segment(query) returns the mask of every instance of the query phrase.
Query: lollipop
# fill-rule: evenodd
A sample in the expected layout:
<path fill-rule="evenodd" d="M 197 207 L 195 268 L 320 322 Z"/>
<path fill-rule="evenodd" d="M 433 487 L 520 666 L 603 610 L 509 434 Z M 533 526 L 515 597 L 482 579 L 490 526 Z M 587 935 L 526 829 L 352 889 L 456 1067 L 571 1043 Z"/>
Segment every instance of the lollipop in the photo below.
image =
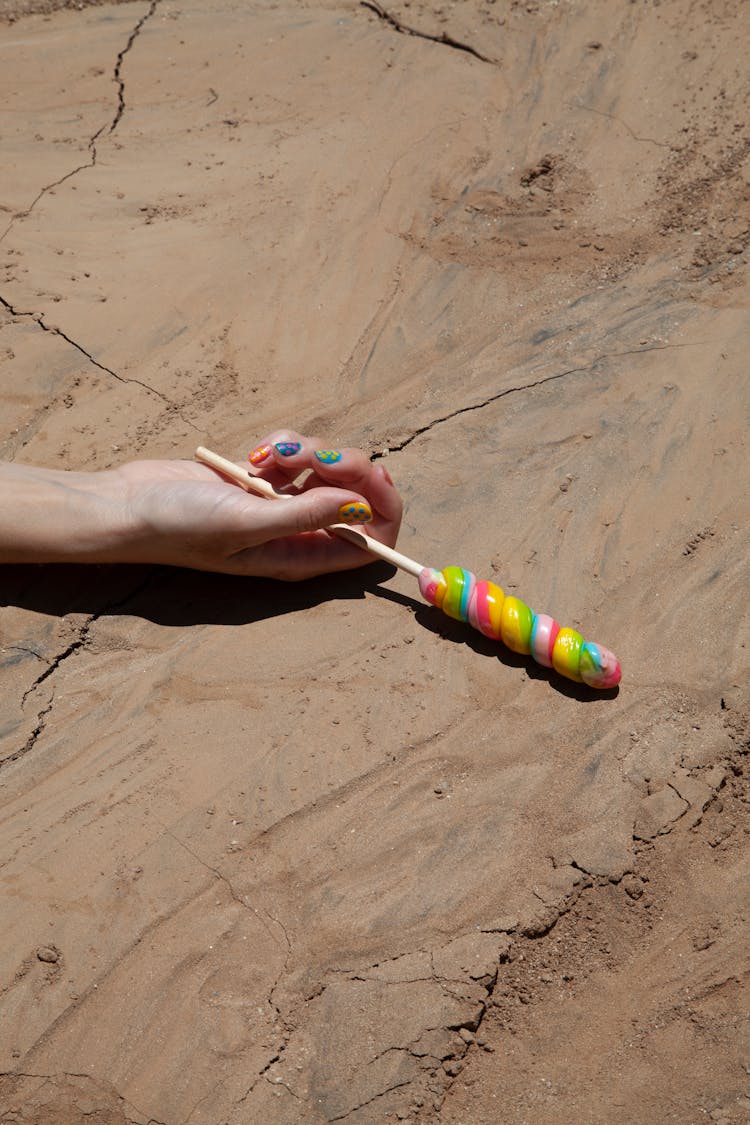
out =
<path fill-rule="evenodd" d="M 518 598 L 508 595 L 493 582 L 477 580 L 474 574 L 457 566 L 449 566 L 441 571 L 425 566 L 368 536 L 363 532 L 342 524 L 336 524 L 329 528 L 334 534 L 387 561 L 417 578 L 422 596 L 449 616 L 468 623 L 488 637 L 502 642 L 515 653 L 532 656 L 537 663 L 551 668 L 568 679 L 599 689 L 612 688 L 620 682 L 621 670 L 619 662 L 613 653 L 601 645 L 587 641 L 574 629 L 561 626 L 548 614 L 536 614 Z M 270 483 L 203 447 L 199 447 L 194 454 L 197 460 L 214 468 L 248 491 L 252 491 L 271 499 L 292 499 L 287 495 L 276 492 Z"/>
<path fill-rule="evenodd" d="M 471 572 L 455 566 L 450 566 L 441 571 L 424 567 L 418 577 L 420 590 L 425 600 L 443 610 L 448 616 L 467 622 L 486 636 L 501 641 L 514 652 L 532 656 L 536 662 L 570 679 L 600 689 L 611 688 L 619 683 L 622 674 L 618 660 L 608 649 L 592 642 L 586 642 L 575 629 L 560 626 L 550 615 L 534 613 L 524 602 L 513 596 L 506 596 L 500 587 L 490 581 L 478 581 Z"/>

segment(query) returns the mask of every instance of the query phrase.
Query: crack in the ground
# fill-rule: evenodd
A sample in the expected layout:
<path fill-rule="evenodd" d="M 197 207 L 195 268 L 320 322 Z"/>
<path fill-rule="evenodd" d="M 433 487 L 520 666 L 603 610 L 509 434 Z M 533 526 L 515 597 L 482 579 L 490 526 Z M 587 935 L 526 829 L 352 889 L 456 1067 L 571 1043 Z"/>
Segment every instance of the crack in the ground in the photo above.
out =
<path fill-rule="evenodd" d="M 517 965 L 515 979 L 511 979 L 509 988 L 505 990 L 506 998 L 505 1013 L 501 1021 L 496 1025 L 501 1034 L 509 1031 L 512 1036 L 517 1033 L 509 1014 L 510 1006 L 520 1001 L 525 1004 L 533 1003 L 540 998 L 533 994 L 534 986 L 539 984 L 539 970 L 551 968 L 545 958 L 533 964 L 527 956 L 527 973 Z M 572 903 L 569 896 L 564 899 L 558 921 L 562 920 L 564 914 L 582 899 L 585 905 L 584 893 L 587 897 L 589 904 L 594 904 L 598 895 L 611 885 L 616 885 L 622 882 L 624 875 L 604 874 L 593 874 L 579 863 L 573 860 L 569 865 L 590 876 L 590 883 L 580 888 Z M 660 1013 L 660 1022 L 652 1025 L 658 1027 L 668 1026 L 674 1021 L 682 1018 L 686 1012 L 690 1016 L 692 1004 L 706 994 L 721 987 L 728 981 L 739 981 L 737 974 L 730 974 L 719 981 L 711 981 L 703 991 L 694 991 L 683 1001 L 679 1001 L 671 1010 Z M 562 946 L 557 952 L 548 944 L 546 949 L 547 955 L 559 958 L 556 967 L 559 972 L 566 968 L 571 971 L 575 966 L 575 960 L 571 966 L 571 947 Z M 562 982 L 577 980 L 579 969 L 583 978 L 592 970 L 583 962 L 576 971 L 576 977 L 569 975 L 562 975 Z M 667 834 L 648 842 L 648 850 L 641 855 L 644 860 L 648 854 L 659 850 L 658 840 L 667 840 Z M 526 944 L 520 948 L 530 949 L 537 936 L 544 938 L 545 935 L 534 935 L 530 938 L 521 931 L 521 935 Z M 574 929 L 568 932 L 568 941 L 573 934 L 575 948 L 581 948 L 581 934 Z M 673 789 L 690 808 L 695 806 L 680 794 L 676 785 L 668 781 L 669 788 Z M 634 895 L 627 891 L 631 906 L 640 898 L 640 894 Z M 724 752 L 720 752 L 717 756 L 723 765 L 729 766 Z M 584 906 L 582 917 L 590 920 L 594 915 L 588 913 Z M 542 976 L 540 981 L 549 983 L 554 978 Z M 637 874 L 639 866 L 636 856 L 636 864 L 632 871 Z M 651 907 L 652 902 L 646 902 L 646 915 Z M 605 944 L 600 947 L 609 953 L 609 945 Z M 516 957 L 512 959 L 517 962 L 523 961 L 525 957 Z M 476 1080 L 473 1075 L 467 1081 L 467 1085 Z M 648 872 L 649 865 L 647 861 L 642 866 Z M 649 881 L 645 874 L 641 877 L 645 883 Z M 632 947 L 632 934 L 627 940 Z M 501 989 L 500 997 L 501 1001 L 504 993 Z M 740 800 L 744 800 L 744 789 Z M 712 761 L 717 764 L 715 756 Z M 692 824 L 686 834 L 693 828 Z M 653 929 L 649 923 L 648 930 Z M 543 940 L 542 949 L 546 947 Z M 750 975 L 750 969 L 745 975 Z M 560 941 L 559 936 L 555 941 Z M 702 946 L 694 948 L 705 948 Z"/>
<path fill-rule="evenodd" d="M 72 655 L 87 644 L 90 628 L 97 615 L 93 614 L 84 622 L 77 638 L 64 650 L 47 663 L 46 667 L 25 691 L 22 696 L 20 706 L 24 708 L 27 698 Z M 46 727 L 46 718 L 53 706 L 55 697 L 53 689 L 51 698 L 46 705 L 38 712 L 36 724 L 22 747 L 0 761 L 0 769 L 25 756 L 32 750 Z"/>
<path fill-rule="evenodd" d="M 118 54 L 114 71 L 114 79 L 118 85 L 118 106 L 114 117 L 108 131 L 109 135 L 116 129 L 125 111 L 125 85 L 122 75 L 122 67 L 125 56 L 131 49 L 143 26 L 153 15 L 160 0 L 151 0 L 149 8 L 132 30 L 125 46 Z M 103 130 L 99 130 L 92 140 L 96 140 Z"/>
<path fill-rule="evenodd" d="M 46 185 L 41 189 L 28 207 L 14 214 L 2 235 L 0 235 L 0 242 L 1 244 L 10 232 L 17 219 L 28 217 L 42 198 L 48 193 L 82 171 L 94 166 L 96 162 L 95 157 L 88 162 L 78 166 L 58 179 Z M 89 142 L 89 149 L 92 142 Z"/>
<path fill-rule="evenodd" d="M 691 802 L 684 797 L 679 791 L 676 785 L 672 780 L 667 780 L 667 788 L 671 789 L 679 799 L 684 803 L 685 807 L 674 820 L 670 821 L 668 824 L 670 831 L 673 826 L 693 807 Z"/>
<path fill-rule="evenodd" d="M 248 1088 L 236 1104 L 240 1105 L 244 1103 L 253 1091 L 260 1081 L 264 1080 L 271 1067 L 280 1060 L 288 1044 L 288 1038 L 281 1046 L 278 1051 L 261 1070 Z"/>
<path fill-rule="evenodd" d="M 4 307 L 12 317 L 25 317 L 31 319 L 44 331 L 61 338 L 83 355 L 92 365 L 125 385 L 132 384 L 140 387 L 160 400 L 171 410 L 175 412 L 182 421 L 197 433 L 202 432 L 191 420 L 185 417 L 177 403 L 162 392 L 138 379 L 123 376 L 99 361 L 79 343 L 63 331 L 60 327 L 46 324 L 42 314 L 17 309 L 0 294 L 0 306 Z"/>
<path fill-rule="evenodd" d="M 0 760 L 0 770 L 11 763 L 23 757 L 32 749 L 44 730 L 46 725 L 46 717 L 52 708 L 54 701 L 54 691 L 52 696 L 46 706 L 39 711 L 37 718 L 36 725 L 28 737 L 24 745 L 17 750 L 12 754 Z"/>
<path fill-rule="evenodd" d="M 88 162 L 73 169 L 61 177 L 42 188 L 27 208 L 14 214 L 0 238 L 0 244 L 7 237 L 17 219 L 28 217 L 44 196 L 79 173 L 96 166 L 98 155 L 96 143 L 103 133 L 109 135 L 115 130 L 121 119 L 125 110 L 125 85 L 122 75 L 122 67 L 125 56 L 131 49 L 144 25 L 153 15 L 160 0 L 151 0 L 150 7 L 137 23 L 131 32 L 124 48 L 118 53 L 112 78 L 118 85 L 118 104 L 111 122 L 103 124 L 86 143 L 91 157 Z"/>
<path fill-rule="evenodd" d="M 291 943 L 287 930 L 281 921 L 272 915 L 267 915 L 282 931 L 287 948 L 287 953 L 284 964 L 270 991 L 268 1002 L 283 1024 L 283 1040 L 274 1054 L 258 1073 L 250 1086 L 236 1104 L 244 1103 L 257 1084 L 264 1079 L 273 1065 L 280 1060 L 288 1044 L 291 1032 L 280 1010 L 273 1000 L 273 993 L 287 968 L 291 951 Z M 204 868 L 209 871 L 225 885 L 233 901 L 255 916 L 274 942 L 278 945 L 278 939 L 257 909 L 235 889 L 231 879 L 217 867 L 207 861 L 162 822 L 161 827 L 164 832 L 198 862 Z M 186 1125 L 200 1107 L 212 1094 L 202 1096 L 185 1119 Z M 286 1087 L 293 1096 L 299 1098 L 292 1090 Z M 286 1085 L 285 1083 L 272 1083 Z"/>
<path fill-rule="evenodd" d="M 286 1082 L 279 1078 L 273 1079 L 266 1074 L 264 1078 L 267 1082 L 275 1088 L 280 1086 L 287 1090 L 289 1094 L 299 1101 L 304 1100 L 290 1088 Z"/>
<path fill-rule="evenodd" d="M 41 189 L 28 208 L 14 216 L 0 238 L 1 243 L 8 234 L 17 218 L 28 216 L 46 194 L 79 173 L 96 165 L 98 157 L 97 142 L 103 134 L 110 135 L 115 131 L 125 111 L 125 84 L 122 74 L 123 63 L 146 22 L 152 17 L 161 0 L 151 0 L 149 7 L 130 33 L 124 48 L 118 53 L 113 76 L 118 88 L 118 104 L 111 122 L 103 124 L 93 135 L 88 143 L 90 158 L 88 162 L 77 167 Z M 46 324 L 42 315 L 17 309 L 7 300 L 0 295 L 0 303 L 13 317 L 27 317 L 34 320 L 43 330 L 60 337 L 82 354 L 91 364 L 120 382 L 139 386 L 156 397 L 177 414 L 183 422 L 196 432 L 201 432 L 182 412 L 177 403 L 155 388 L 138 379 L 125 377 L 99 361 L 84 347 L 58 327 Z"/>
<path fill-rule="evenodd" d="M 118 87 L 118 105 L 111 121 L 102 125 L 88 141 L 90 159 L 41 189 L 27 209 L 14 215 L 0 239 L 0 243 L 6 238 L 17 218 L 28 216 L 45 195 L 80 172 L 95 166 L 98 158 L 97 142 L 103 134 L 110 135 L 115 131 L 125 111 L 125 84 L 122 74 L 123 63 L 146 22 L 152 17 L 161 0 L 151 0 L 149 7 L 130 33 L 124 47 L 117 55 L 113 77 Z M 27 317 L 34 320 L 44 331 L 59 336 L 86 358 L 91 364 L 120 382 L 139 386 L 162 401 L 170 410 L 174 410 L 183 422 L 196 432 L 200 432 L 197 426 L 184 415 L 178 405 L 166 395 L 141 380 L 122 376 L 93 357 L 89 351 L 58 327 L 46 324 L 43 315 L 18 309 L 0 295 L 0 303 L 13 317 Z"/>
<path fill-rule="evenodd" d="M 78 637 L 67 648 L 57 655 L 53 659 L 34 681 L 25 691 L 21 700 L 21 707 L 23 708 L 28 697 L 42 683 L 56 671 L 58 667 L 74 653 L 87 644 L 90 628 L 97 615 L 92 613 L 83 624 Z"/>
<path fill-rule="evenodd" d="M 384 1090 L 377 1093 L 370 1098 L 342 1114 L 327 1118 L 328 1124 L 343 1120 L 391 1092 L 408 1085 L 411 1083 L 411 1078 L 397 1083 Z"/>
<path fill-rule="evenodd" d="M 370 455 L 370 461 L 376 461 L 389 454 L 399 452 L 408 446 L 415 440 L 435 427 L 464 414 L 480 410 L 510 395 L 534 389 L 570 376 L 592 371 L 600 363 L 605 360 L 624 357 L 630 355 L 641 355 L 653 351 L 666 350 L 670 348 L 690 346 L 689 345 L 665 344 L 642 348 L 630 349 L 622 352 L 604 353 L 593 360 L 587 365 L 570 369 L 547 376 L 529 383 L 506 388 L 477 403 L 461 407 L 437 418 L 416 429 L 406 438 L 398 444 L 388 445 Z"/>
<path fill-rule="evenodd" d="M 464 1002 L 466 998 L 453 990 L 448 986 L 452 983 L 467 986 L 468 980 L 454 979 L 440 976 L 435 965 L 435 949 L 430 949 L 429 955 L 433 982 L 439 986 L 444 994 L 460 1003 Z M 492 990 L 496 982 L 499 969 L 496 969 L 493 979 L 485 986 L 474 980 L 471 982 L 485 989 L 486 994 L 485 999 L 478 1001 L 483 1007 L 473 1029 L 478 1027 L 487 1009 Z M 467 1022 L 456 1025 L 450 1025 L 449 1030 L 456 1030 L 461 1027 L 468 1027 Z M 498 952 L 498 967 L 500 962 L 500 956 Z M 438 947 L 438 951 L 446 947 Z"/>
<path fill-rule="evenodd" d="M 190 1110 L 181 1125 L 189 1125 L 197 1111 L 208 1101 L 215 1103 L 215 1098 L 218 1090 L 222 1087 L 226 1085 L 226 1079 L 222 1079 L 210 1088 L 208 1092 L 200 1097 Z"/>
<path fill-rule="evenodd" d="M 278 945 L 278 939 L 256 908 L 243 896 L 236 891 L 230 878 L 219 869 L 204 859 L 170 829 L 166 825 L 161 824 L 163 831 L 207 870 L 211 872 L 225 884 L 232 898 L 236 903 L 252 913 L 258 920 L 274 942 Z M 282 926 L 286 941 L 289 949 L 289 940 L 285 930 Z"/>
<path fill-rule="evenodd" d="M 399 953 L 391 957 L 384 958 L 379 961 L 369 965 L 364 970 L 353 967 L 338 967 L 332 966 L 327 969 L 327 973 L 354 974 L 359 972 L 370 971 L 377 969 L 384 965 L 388 964 L 419 954 L 427 955 L 430 951 L 426 948 L 419 948 L 415 950 L 410 950 L 406 953 Z"/>
<path fill-rule="evenodd" d="M 650 137 L 643 137 L 636 134 L 632 127 L 622 118 L 614 114 L 577 102 L 569 102 L 564 104 L 569 108 L 576 110 L 581 110 L 605 117 L 621 125 L 631 136 L 636 141 L 642 143 L 647 143 L 664 148 L 671 149 L 672 145 L 667 142 L 662 142 Z"/>
<path fill-rule="evenodd" d="M 443 1061 L 440 1057 L 427 1050 L 420 1053 L 416 1048 L 422 1038 L 429 1033 L 443 1030 L 441 1026 L 436 1027 L 424 1028 L 418 1037 L 413 1042 L 406 1045 L 391 1045 L 383 1049 L 376 1055 L 367 1061 L 366 1065 L 370 1066 L 381 1059 L 387 1054 L 393 1052 L 399 1052 L 410 1055 L 414 1058 L 419 1060 L 424 1059 L 434 1059 L 437 1067 Z"/>
<path fill-rule="evenodd" d="M 166 1123 L 150 1115 L 145 1114 L 138 1106 L 119 1092 L 111 1083 L 107 1082 L 108 1091 L 100 1083 L 94 1076 L 88 1073 L 62 1071 L 50 1074 L 12 1070 L 0 1071 L 0 1078 L 35 1079 L 40 1079 L 50 1082 L 55 1082 L 61 1079 L 82 1079 L 92 1083 L 96 1089 L 111 1092 L 121 1102 L 137 1112 L 142 1120 L 146 1119 L 146 1125 L 166 1125 Z M 3 1120 L 7 1119 L 3 1114 Z M 127 1118 L 128 1122 L 133 1119 Z"/>
<path fill-rule="evenodd" d="M 291 1032 L 288 1024 L 274 998 L 275 993 L 281 981 L 289 969 L 289 966 L 292 955 L 292 947 L 288 932 L 283 922 L 267 910 L 265 912 L 270 919 L 282 930 L 287 947 L 287 951 L 283 965 L 278 975 L 271 988 L 268 999 L 269 1005 L 273 1008 L 284 1027 L 287 1038 L 287 1043 Z"/>
<path fill-rule="evenodd" d="M 465 1018 L 458 1023 L 442 1025 L 438 1028 L 423 1028 L 418 1038 L 405 1045 L 390 1045 L 368 1060 L 366 1065 L 371 1065 L 390 1052 L 398 1051 L 405 1055 L 410 1055 L 437 1079 L 448 1082 L 454 1075 L 443 1066 L 445 1059 L 463 1060 L 473 1039 L 464 1039 L 461 1033 L 465 1031 L 475 1036 L 490 1008 L 492 997 L 499 979 L 500 965 L 509 959 L 507 949 L 498 948 L 496 966 L 481 979 L 470 977 L 466 979 L 441 976 L 435 965 L 435 953 L 450 946 L 455 939 L 451 940 L 435 949 L 417 951 L 429 955 L 431 975 L 394 981 L 380 980 L 376 977 L 368 977 L 352 970 L 332 969 L 328 972 L 349 972 L 348 979 L 354 981 L 370 981 L 386 985 L 398 985 L 414 983 L 435 983 L 445 994 L 462 1003 L 466 1002 L 466 995 L 454 992 L 448 985 L 453 984 L 465 987 L 469 983 L 479 986 L 485 995 L 478 1000 L 479 1010 L 474 1016 Z M 442 1029 L 456 1033 L 461 1038 L 462 1043 L 457 1042 L 447 1049 L 445 1056 L 437 1056 L 427 1047 L 422 1051 L 418 1050 L 420 1041 L 427 1033 Z M 410 1077 L 379 1092 L 369 1099 L 338 1116 L 328 1119 L 329 1122 L 343 1120 L 360 1109 L 395 1089 L 413 1084 L 414 1077 Z M 407 955 L 401 954 L 368 967 L 374 969 L 377 965 L 398 960 Z"/>
<path fill-rule="evenodd" d="M 46 662 L 47 666 L 24 692 L 21 699 L 21 709 L 25 706 L 27 698 L 66 661 L 74 654 L 88 645 L 91 628 L 103 615 L 117 611 L 146 588 L 156 570 L 154 567 L 139 584 L 118 601 L 107 604 L 94 613 L 88 616 L 81 626 L 77 637 L 60 653 L 51 660 Z M 51 700 L 38 712 L 36 725 L 23 746 L 10 755 L 0 760 L 0 770 L 11 763 L 25 756 L 31 751 L 46 727 L 46 718 L 52 708 L 55 697 L 53 689 Z"/>
<path fill-rule="evenodd" d="M 499 66 L 498 61 L 487 56 L 472 46 L 461 41 L 444 32 L 439 35 L 428 33 L 407 25 L 402 22 L 388 11 L 376 0 L 360 0 L 361 6 L 370 10 L 393 29 L 399 33 L 417 37 L 467 53 L 479 60 L 494 66 Z"/>
<path fill-rule="evenodd" d="M 265 921 L 256 907 L 240 894 L 235 889 L 230 878 L 219 869 L 206 861 L 199 854 L 167 827 L 162 825 L 165 832 L 203 866 L 221 880 L 227 887 L 234 901 L 255 915 L 274 943 L 278 944 L 277 937 Z M 291 941 L 287 930 L 283 922 L 268 911 L 263 910 L 267 917 L 278 926 L 283 935 L 286 948 L 286 954 L 283 965 L 271 987 L 268 998 L 268 1003 L 284 1027 L 285 1034 L 289 1035 L 289 1028 L 281 1010 L 274 1000 L 274 994 L 280 982 L 287 971 L 292 953 Z"/>
<path fill-rule="evenodd" d="M 103 364 L 94 357 L 80 344 L 69 336 L 60 327 L 46 324 L 42 314 L 18 309 L 0 295 L 0 303 L 12 317 L 24 317 L 34 320 L 43 331 L 59 336 L 83 355 L 91 364 L 124 384 L 133 383 L 138 385 L 148 392 L 153 394 L 172 407 L 175 405 L 167 396 L 149 385 L 137 379 L 128 378 L 120 375 L 112 369 Z"/>

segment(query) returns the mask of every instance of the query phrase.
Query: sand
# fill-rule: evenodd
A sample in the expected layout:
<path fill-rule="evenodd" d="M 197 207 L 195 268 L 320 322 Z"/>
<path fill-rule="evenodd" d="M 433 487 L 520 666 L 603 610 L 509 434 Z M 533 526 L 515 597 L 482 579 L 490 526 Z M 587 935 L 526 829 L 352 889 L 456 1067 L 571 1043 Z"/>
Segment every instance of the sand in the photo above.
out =
<path fill-rule="evenodd" d="M 356 3 L 352 0 L 41 5 L 0 4 L 0 457 L 61 468 L 105 468 L 132 456 L 190 457 L 199 443 L 239 460 L 274 426 L 286 424 L 383 459 L 407 500 L 400 549 L 432 565 L 462 564 L 617 651 L 625 668 L 620 692 L 596 695 L 545 673 L 422 604 L 414 580 L 383 565 L 295 586 L 156 568 L 4 568 L 0 617 L 0 1121 L 220 1125 L 403 1121 L 447 1125 L 750 1122 L 750 860 L 748 644 L 748 246 L 750 242 L 749 8 L 738 0 Z"/>

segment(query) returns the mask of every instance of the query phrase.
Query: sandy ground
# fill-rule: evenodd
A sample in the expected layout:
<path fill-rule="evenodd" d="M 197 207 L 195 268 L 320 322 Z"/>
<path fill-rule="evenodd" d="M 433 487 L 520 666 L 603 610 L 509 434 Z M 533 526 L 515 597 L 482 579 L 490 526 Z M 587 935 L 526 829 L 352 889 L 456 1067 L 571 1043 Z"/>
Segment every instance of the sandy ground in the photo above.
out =
<path fill-rule="evenodd" d="M 380 11 L 351 0 L 144 2 L 56 11 L 6 1 L 0 7 L 0 457 L 56 467 L 103 468 L 131 455 L 190 457 L 201 442 L 239 460 L 270 427 L 286 423 L 385 458 L 408 503 L 400 547 L 431 565 L 464 564 L 619 652 L 625 672 L 620 692 L 596 697 L 545 674 L 421 604 L 414 580 L 382 566 L 294 587 L 153 568 L 5 568 L 0 613 L 0 1122 L 197 1125 L 407 1121 L 456 1125 L 750 1122 L 750 860 L 748 644 L 748 246 L 750 242 L 749 7 L 740 0 L 397 2 Z"/>

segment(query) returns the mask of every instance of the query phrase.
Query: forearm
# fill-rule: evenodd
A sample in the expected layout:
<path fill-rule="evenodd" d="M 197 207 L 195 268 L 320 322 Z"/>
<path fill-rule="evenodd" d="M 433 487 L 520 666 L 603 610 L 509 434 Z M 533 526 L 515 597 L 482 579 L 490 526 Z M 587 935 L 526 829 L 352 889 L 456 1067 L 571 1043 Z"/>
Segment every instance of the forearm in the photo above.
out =
<path fill-rule="evenodd" d="M 57 471 L 10 463 L 0 463 L 0 563 L 97 562 L 115 561 L 127 553 L 127 544 L 133 535 L 128 511 L 115 484 L 115 472 L 87 473 Z"/>

